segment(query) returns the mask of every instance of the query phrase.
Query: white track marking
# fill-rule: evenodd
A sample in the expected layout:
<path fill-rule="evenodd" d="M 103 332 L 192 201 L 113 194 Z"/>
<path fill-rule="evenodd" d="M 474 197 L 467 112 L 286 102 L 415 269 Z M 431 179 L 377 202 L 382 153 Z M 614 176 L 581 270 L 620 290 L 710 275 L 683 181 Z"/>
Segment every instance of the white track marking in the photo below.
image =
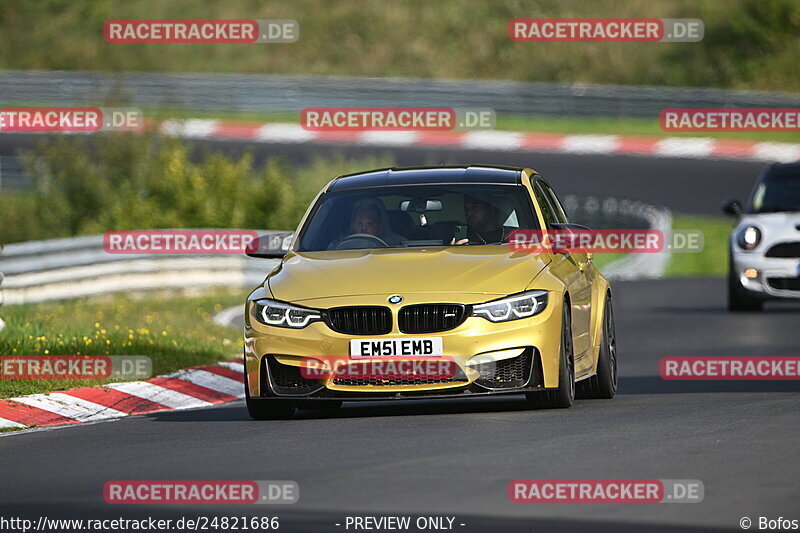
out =
<path fill-rule="evenodd" d="M 715 141 L 709 138 L 667 138 L 657 142 L 654 151 L 654 155 L 679 157 L 700 158 L 705 158 L 711 156 Z"/>
<path fill-rule="evenodd" d="M 464 134 L 461 140 L 460 146 L 466 148 L 497 150 L 516 150 L 521 148 L 524 137 L 522 133 L 501 131 L 473 131 Z"/>
<path fill-rule="evenodd" d="M 800 157 L 800 145 L 785 143 L 767 143 L 765 142 L 756 144 L 753 150 L 753 157 L 759 160 L 781 162 L 785 163 L 797 161 Z"/>
<path fill-rule="evenodd" d="M 114 383 L 105 386 L 113 389 L 175 409 L 184 409 L 198 407 L 203 407 L 213 405 L 209 402 L 147 382 L 127 382 L 125 383 Z"/>
<path fill-rule="evenodd" d="M 237 381 L 223 376 L 202 370 L 196 369 L 182 370 L 165 377 L 179 379 L 204 387 L 232 396 L 239 397 L 244 397 L 243 383 Z"/>
<path fill-rule="evenodd" d="M 161 132 L 168 135 L 177 135 L 190 138 L 204 138 L 212 135 L 221 121 L 204 119 L 191 119 L 187 120 L 167 120 L 162 123 L 161 128 Z"/>
<path fill-rule="evenodd" d="M 50 393 L 46 394 L 37 394 L 10 399 L 13 401 L 21 403 L 66 417 L 81 421 L 89 421 L 128 416 L 126 413 L 79 398 L 62 393 Z"/>
<path fill-rule="evenodd" d="M 221 362 L 223 363 L 219 363 L 219 365 L 240 373 L 244 373 L 244 365 L 240 363 L 230 362 Z"/>
<path fill-rule="evenodd" d="M 272 124 L 267 124 L 259 128 L 255 136 L 256 139 L 261 141 L 284 142 L 290 143 L 311 141 L 317 136 L 316 132 L 304 130 L 301 125 L 284 123 L 276 123 Z"/>
<path fill-rule="evenodd" d="M 9 420 L 2 418 L 0 418 L 0 428 L 23 428 L 28 427 L 28 426 Z"/>
<path fill-rule="evenodd" d="M 614 153 L 617 149 L 619 140 L 619 136 L 609 135 L 569 135 L 564 137 L 562 150 L 569 153 L 586 153 L 593 154 Z"/>
<path fill-rule="evenodd" d="M 414 144 L 418 139 L 418 134 L 414 131 L 367 131 L 360 134 L 358 142 L 365 144 L 387 145 L 396 146 L 404 146 Z"/>

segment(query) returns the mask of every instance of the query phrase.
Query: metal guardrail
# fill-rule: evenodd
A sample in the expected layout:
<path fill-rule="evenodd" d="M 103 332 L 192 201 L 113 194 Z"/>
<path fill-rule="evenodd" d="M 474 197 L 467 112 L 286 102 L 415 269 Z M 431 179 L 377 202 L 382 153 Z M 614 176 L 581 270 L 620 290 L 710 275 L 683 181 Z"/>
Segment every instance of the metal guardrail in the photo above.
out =
<path fill-rule="evenodd" d="M 156 73 L 81 71 L 9 71 L 0 71 L 0 105 L 20 102 L 59 105 L 98 105 L 109 101 L 144 107 L 164 106 L 205 110 L 249 111 L 294 111 L 313 106 L 414 106 L 489 107 L 501 114 L 545 116 L 587 116 L 656 117 L 664 107 L 800 107 L 800 95 L 791 93 L 738 91 L 715 89 L 529 82 L 395 78 L 296 76 L 243 74 Z"/>
<path fill-rule="evenodd" d="M 213 287 L 254 287 L 261 283 L 268 272 L 278 264 L 278 260 L 256 259 L 244 256 L 111 254 L 104 250 L 102 234 L 74 238 L 27 242 L 6 245 L 0 258 L 0 302 L 15 304 L 49 301 L 123 292 L 136 292 L 150 290 Z M 671 228 L 671 215 L 667 209 L 642 202 L 609 198 L 566 196 L 563 202 L 573 221 L 598 229 L 617 228 L 657 229 L 667 233 Z M 660 277 L 668 261 L 669 253 L 632 254 L 604 268 L 604 272 L 610 279 L 632 279 Z M 285 237 L 290 232 L 266 230 L 257 233 L 278 238 Z"/>
<path fill-rule="evenodd" d="M 277 260 L 249 258 L 243 255 L 182 255 L 108 254 L 103 247 L 103 235 L 93 235 L 73 238 L 26 242 L 6 245 L 0 260 L 0 270 L 4 275 L 1 288 L 4 303 L 9 305 L 57 300 L 123 292 L 136 292 L 149 290 L 218 287 L 255 287 L 265 278 L 268 272 L 278 264 Z M 262 235 L 286 235 L 291 232 L 258 231 Z"/>
<path fill-rule="evenodd" d="M 596 229 L 651 229 L 660 231 L 665 235 L 669 235 L 672 225 L 671 211 L 666 208 L 640 201 L 608 197 L 604 198 L 591 196 L 587 197 L 568 195 L 563 198 L 564 209 L 568 212 L 571 221 Z M 670 258 L 670 251 L 654 253 L 636 253 L 630 254 L 606 266 L 603 270 L 605 277 L 614 280 L 630 280 L 662 277 Z"/>

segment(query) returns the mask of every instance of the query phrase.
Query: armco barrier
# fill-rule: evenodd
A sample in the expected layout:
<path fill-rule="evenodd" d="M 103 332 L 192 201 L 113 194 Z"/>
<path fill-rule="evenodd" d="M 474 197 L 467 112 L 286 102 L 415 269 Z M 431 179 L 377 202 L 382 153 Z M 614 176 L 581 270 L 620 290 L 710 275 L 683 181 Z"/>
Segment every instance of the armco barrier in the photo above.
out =
<path fill-rule="evenodd" d="M 593 229 L 652 229 L 661 231 L 666 235 L 671 231 L 672 219 L 671 212 L 666 208 L 645 202 L 611 197 L 584 197 L 569 195 L 563 198 L 564 207 L 573 222 L 587 226 Z M 625 280 L 658 278 L 662 276 L 669 261 L 670 252 L 646 253 L 630 254 L 606 266 L 603 270 L 604 275 L 611 279 Z"/>
<path fill-rule="evenodd" d="M 74 298 L 121 292 L 130 292 L 161 289 L 177 289 L 215 287 L 255 287 L 278 262 L 274 260 L 249 258 L 243 255 L 135 255 L 106 253 L 102 234 L 74 238 L 27 242 L 6 245 L 5 252 L 0 258 L 0 271 L 5 274 L 2 289 L 5 304 L 17 304 Z M 257 231 L 261 235 L 290 235 L 289 231 Z"/>
<path fill-rule="evenodd" d="M 490 107 L 500 114 L 542 116 L 568 116 L 658 117 L 663 108 L 778 107 L 800 107 L 800 95 L 789 93 L 721 90 L 722 89 L 521 82 L 497 80 L 450 80 L 329 76 L 298 76 L 243 74 L 158 73 L 138 72 L 115 73 L 98 71 L 31 71 L 9 70 L 0 72 L 0 93 L 5 103 L 36 103 L 40 105 L 93 105 L 109 99 L 136 106 L 238 111 L 295 111 L 314 106 L 339 107 Z"/>
<path fill-rule="evenodd" d="M 262 282 L 267 273 L 278 264 L 277 260 L 251 258 L 241 255 L 145 255 L 109 254 L 104 250 L 102 234 L 72 238 L 27 242 L 6 245 L 0 258 L 1 301 L 8 305 L 75 298 L 114 293 L 152 290 L 218 287 L 254 287 Z M 564 204 L 573 221 L 596 229 L 611 228 L 657 229 L 667 233 L 671 228 L 671 215 L 667 209 L 643 202 L 610 198 L 565 196 Z M 660 278 L 668 261 L 669 253 L 647 253 L 630 255 L 605 267 L 603 272 L 612 279 Z M 286 236 L 291 232 L 267 230 L 257 232 L 261 235 Z"/>

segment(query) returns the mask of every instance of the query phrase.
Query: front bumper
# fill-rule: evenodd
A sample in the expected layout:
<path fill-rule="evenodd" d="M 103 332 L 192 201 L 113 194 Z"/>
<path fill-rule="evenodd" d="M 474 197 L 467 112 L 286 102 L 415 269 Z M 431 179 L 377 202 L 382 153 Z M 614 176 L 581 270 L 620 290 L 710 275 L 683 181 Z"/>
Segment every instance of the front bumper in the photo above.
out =
<path fill-rule="evenodd" d="M 785 258 L 765 257 L 763 251 L 757 252 L 745 252 L 734 248 L 731 253 L 733 274 L 744 289 L 763 299 L 800 299 L 800 258 Z M 758 273 L 756 278 L 749 278 L 745 276 L 745 271 L 749 269 L 755 269 Z"/>
<path fill-rule="evenodd" d="M 452 380 L 406 380 L 402 382 L 391 380 L 341 380 L 334 373 L 315 381 L 305 377 L 300 368 L 308 361 L 335 359 L 361 365 L 361 360 L 349 360 L 349 340 L 362 337 L 335 332 L 322 322 L 314 322 L 302 329 L 278 328 L 264 325 L 252 318 L 249 302 L 245 322 L 245 367 L 248 390 L 252 398 L 336 399 L 355 400 L 481 396 L 493 394 L 517 393 L 558 387 L 561 328 L 561 299 L 551 298 L 547 308 L 534 317 L 495 324 L 479 317 L 470 317 L 457 327 L 446 332 L 418 335 L 401 333 L 396 326 L 398 309 L 392 307 L 394 329 L 389 334 L 369 338 L 404 338 L 441 337 L 444 357 L 456 364 L 459 370 Z M 510 349 L 520 353 L 516 356 L 491 363 L 475 365 L 475 357 L 500 352 L 508 354 Z M 374 305 L 375 299 L 368 301 L 353 297 L 337 301 L 335 305 Z M 408 296 L 404 304 L 431 302 L 431 298 Z M 403 358 L 392 357 L 383 361 L 397 361 Z"/>

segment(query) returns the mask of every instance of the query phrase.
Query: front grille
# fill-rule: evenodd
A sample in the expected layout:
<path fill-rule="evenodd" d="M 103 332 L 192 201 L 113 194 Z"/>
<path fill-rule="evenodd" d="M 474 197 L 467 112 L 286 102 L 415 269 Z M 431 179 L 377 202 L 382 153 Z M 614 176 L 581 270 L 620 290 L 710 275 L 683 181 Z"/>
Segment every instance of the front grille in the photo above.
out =
<path fill-rule="evenodd" d="M 784 243 L 780 243 L 773 246 L 767 251 L 765 255 L 766 257 L 781 258 L 800 258 L 800 242 L 786 242 Z"/>
<path fill-rule="evenodd" d="M 273 391 L 278 394 L 293 394 L 302 395 L 311 393 L 321 388 L 322 386 L 319 380 L 309 379 L 302 376 L 300 367 L 286 365 L 279 363 L 273 355 L 266 355 L 262 360 L 262 367 L 261 371 L 262 379 L 262 391 L 266 391 L 267 372 L 265 372 L 267 364 Z"/>
<path fill-rule="evenodd" d="M 779 278 L 771 277 L 766 279 L 768 283 L 773 289 L 781 290 L 800 291 L 800 278 Z"/>
<path fill-rule="evenodd" d="M 490 389 L 500 389 L 519 388 L 524 386 L 528 380 L 531 374 L 532 348 L 527 348 L 523 353 L 516 357 L 495 362 L 478 365 L 474 367 L 481 375 L 476 381 L 477 384 Z"/>
<path fill-rule="evenodd" d="M 330 309 L 325 312 L 325 318 L 328 325 L 335 331 L 342 333 L 356 335 L 381 335 L 389 333 L 392 327 L 391 311 L 387 308 L 375 306 L 354 306 L 352 307 L 343 307 Z"/>
<path fill-rule="evenodd" d="M 458 304 L 437 304 L 428 304 L 410 305 L 402 308 L 398 316 L 400 332 L 418 334 L 446 331 L 455 328 L 464 321 L 466 313 L 465 305 Z"/>

